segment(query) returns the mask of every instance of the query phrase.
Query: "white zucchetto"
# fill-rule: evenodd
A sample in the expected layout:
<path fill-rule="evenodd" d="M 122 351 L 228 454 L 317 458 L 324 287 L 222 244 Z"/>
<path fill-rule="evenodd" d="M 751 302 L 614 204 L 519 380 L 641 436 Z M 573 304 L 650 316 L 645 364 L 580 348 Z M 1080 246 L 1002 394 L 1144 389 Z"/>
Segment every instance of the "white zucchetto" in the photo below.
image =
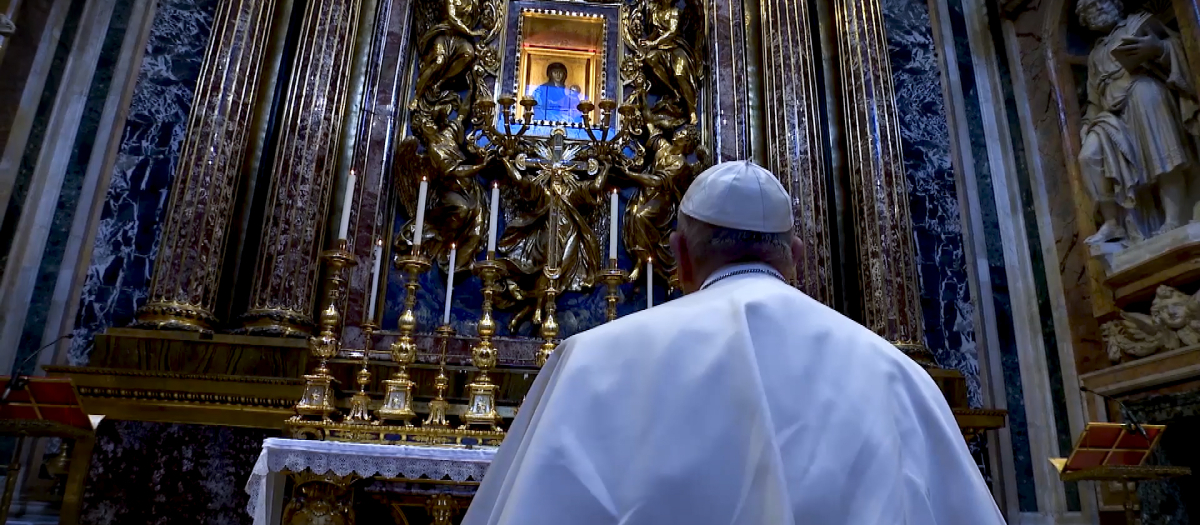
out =
<path fill-rule="evenodd" d="M 718 164 L 707 169 L 696 178 L 683 197 L 679 209 L 680 213 L 712 225 L 733 229 L 764 233 L 783 233 L 791 230 L 793 226 L 791 199 L 775 175 L 750 161 L 732 161 Z"/>

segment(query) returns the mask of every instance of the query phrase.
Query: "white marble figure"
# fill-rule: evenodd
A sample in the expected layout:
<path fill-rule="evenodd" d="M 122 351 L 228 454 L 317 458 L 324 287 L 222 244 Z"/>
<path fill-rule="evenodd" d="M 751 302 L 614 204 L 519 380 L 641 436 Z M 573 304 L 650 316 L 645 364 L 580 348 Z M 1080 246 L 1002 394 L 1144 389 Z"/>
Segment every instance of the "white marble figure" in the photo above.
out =
<path fill-rule="evenodd" d="M 1126 356 L 1137 358 L 1145 357 L 1159 352 L 1200 345 L 1200 293 L 1195 296 L 1186 294 L 1170 286 L 1158 286 L 1148 314 L 1122 311 L 1119 318 L 1105 323 L 1101 328 L 1109 358 L 1114 362 L 1119 362 Z"/>
<path fill-rule="evenodd" d="M 1099 230 L 1084 242 L 1091 244 L 1136 241 L 1177 228 L 1192 219 L 1195 199 L 1190 196 L 1189 183 L 1198 187 L 1195 140 L 1200 131 L 1195 93 L 1180 36 L 1143 11 L 1124 16 L 1121 0 L 1080 0 L 1076 9 L 1081 22 L 1090 29 L 1108 33 L 1097 42 L 1088 59 L 1087 104 L 1081 127 L 1080 169 L 1091 196 L 1098 205 L 1102 221 Z"/>

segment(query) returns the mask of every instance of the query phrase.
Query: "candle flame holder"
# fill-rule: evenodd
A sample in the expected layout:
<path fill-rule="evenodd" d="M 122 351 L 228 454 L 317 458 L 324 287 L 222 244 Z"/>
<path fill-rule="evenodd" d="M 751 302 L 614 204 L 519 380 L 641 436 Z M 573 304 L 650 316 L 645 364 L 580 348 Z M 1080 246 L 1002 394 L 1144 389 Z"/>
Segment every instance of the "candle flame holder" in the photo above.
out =
<path fill-rule="evenodd" d="M 488 373 L 497 364 L 497 352 L 491 340 L 495 333 L 496 325 L 492 315 L 493 294 L 497 291 L 496 282 L 502 271 L 501 267 L 491 256 L 485 260 L 476 262 L 473 267 L 483 282 L 482 314 L 478 326 L 479 343 L 472 348 L 472 363 L 479 371 L 474 380 L 468 385 L 469 395 L 469 405 L 463 419 L 462 430 L 474 425 L 485 425 L 496 431 L 500 431 L 499 424 L 503 421 L 495 409 L 495 393 L 497 386 L 492 383 Z"/>
<path fill-rule="evenodd" d="M 519 103 L 524 109 L 524 113 L 520 119 L 516 117 L 514 107 L 518 102 L 515 96 L 510 94 L 502 94 L 496 101 L 482 100 L 476 102 L 474 114 L 479 115 L 474 122 L 477 132 L 482 134 L 487 140 L 489 149 L 494 148 L 499 157 L 510 157 L 516 155 L 521 149 L 520 140 L 529 129 L 533 121 L 533 107 L 537 106 L 537 101 L 529 97 L 523 97 Z M 500 118 L 498 124 L 496 116 L 497 105 L 500 110 Z M 518 127 L 514 132 L 514 126 Z"/>
<path fill-rule="evenodd" d="M 610 267 L 601 274 L 601 279 L 606 285 L 608 292 L 605 297 L 606 301 L 606 320 L 610 322 L 617 318 L 617 306 L 619 298 L 619 286 L 627 282 L 628 278 L 628 274 L 618 266 L 616 260 L 610 260 Z"/>
<path fill-rule="evenodd" d="M 610 99 L 602 99 L 596 104 L 586 100 L 579 103 L 577 109 L 581 112 L 584 128 L 591 142 L 592 151 L 598 160 L 611 163 L 618 158 L 624 157 L 623 147 L 631 138 L 641 134 L 643 123 L 642 117 L 633 104 L 622 104 L 618 107 L 617 103 Z M 614 134 L 613 130 L 614 110 L 621 116 L 620 121 L 622 125 Z M 597 106 L 600 110 L 600 116 L 595 125 L 591 122 L 591 113 Z"/>
<path fill-rule="evenodd" d="M 377 424 L 370 412 L 370 398 L 366 391 L 371 379 L 371 374 L 368 367 L 369 363 L 369 357 L 372 346 L 373 332 L 378 328 L 371 322 L 361 324 L 365 339 L 362 361 L 362 367 L 355 376 L 360 390 L 351 397 L 350 410 L 345 422 L 349 424 Z"/>
<path fill-rule="evenodd" d="M 344 239 L 339 239 L 335 247 L 322 253 L 320 258 L 325 261 L 327 272 L 327 282 L 325 295 L 323 303 L 327 306 L 321 312 L 319 322 L 319 335 L 309 338 L 308 345 L 313 355 L 319 359 L 318 367 L 310 374 L 304 376 L 305 387 L 300 400 L 294 408 L 297 415 L 292 418 L 293 421 L 306 421 L 310 420 L 331 421 L 330 416 L 338 411 L 332 402 L 333 395 L 332 386 L 336 381 L 332 376 L 328 368 L 328 360 L 338 354 L 341 344 L 337 334 L 341 323 L 341 316 L 337 308 L 346 280 L 344 273 L 346 268 L 357 264 L 356 258 L 348 249 L 348 242 Z"/>
<path fill-rule="evenodd" d="M 377 412 L 380 418 L 386 421 L 398 421 L 407 426 L 411 425 L 410 420 L 417 415 L 412 408 L 412 389 L 414 385 L 409 376 L 407 368 L 415 362 L 417 350 L 413 335 L 416 327 L 415 308 L 416 294 L 420 285 L 418 277 L 430 268 L 430 261 L 419 252 L 412 255 L 398 259 L 397 264 L 407 273 L 405 307 L 399 319 L 398 326 L 400 334 L 396 341 L 391 344 L 390 349 L 393 360 L 400 366 L 390 379 L 384 381 L 385 393 L 383 405 Z"/>
<path fill-rule="evenodd" d="M 449 378 L 445 375 L 446 355 L 448 341 L 454 334 L 454 329 L 448 324 L 439 327 L 436 332 L 440 340 L 440 348 L 441 354 L 438 374 L 435 379 L 435 387 L 437 391 L 437 397 L 429 403 L 430 412 L 423 425 L 427 427 L 436 427 L 443 428 L 448 427 L 447 412 L 449 404 L 445 397 L 445 393 L 449 384 Z"/>

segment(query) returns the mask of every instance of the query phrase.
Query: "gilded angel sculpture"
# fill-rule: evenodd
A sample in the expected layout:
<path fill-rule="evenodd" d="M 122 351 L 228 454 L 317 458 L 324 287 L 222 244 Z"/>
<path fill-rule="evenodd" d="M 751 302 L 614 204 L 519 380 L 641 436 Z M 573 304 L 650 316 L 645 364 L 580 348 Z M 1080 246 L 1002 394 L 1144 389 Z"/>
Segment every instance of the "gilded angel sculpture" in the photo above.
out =
<path fill-rule="evenodd" d="M 674 0 L 653 0 L 648 7 L 650 38 L 640 42 L 643 64 L 670 94 L 662 98 L 651 111 L 653 115 L 649 120 L 652 124 L 662 128 L 671 128 L 684 124 L 696 125 L 699 121 L 698 112 L 700 66 L 693 48 L 684 35 L 685 18 L 696 24 L 703 20 L 703 13 L 685 13 L 675 5 Z M 676 121 L 675 115 L 682 117 Z"/>
<path fill-rule="evenodd" d="M 535 146 L 541 159 L 549 159 L 534 176 L 525 175 L 513 161 L 502 158 L 517 194 L 516 215 L 507 225 L 497 247 L 509 277 L 505 287 L 511 297 L 523 306 L 510 323 L 510 331 L 514 331 L 532 314 L 535 325 L 541 323 L 542 302 L 550 280 L 544 267 L 555 268 L 558 291 L 579 291 L 591 288 L 601 267 L 601 260 L 598 242 L 592 231 L 592 215 L 603 200 L 603 192 L 607 178 L 607 166 L 602 166 L 593 179 L 580 179 L 572 160 L 579 146 L 573 146 L 557 152 L 542 142 Z"/>
<path fill-rule="evenodd" d="M 674 272 L 674 258 L 667 241 L 667 237 L 672 228 L 680 199 L 700 169 L 687 158 L 696 153 L 699 142 L 699 131 L 693 126 L 685 126 L 675 133 L 671 140 L 660 134 L 653 136 L 649 141 L 654 157 L 651 171 L 646 174 L 631 172 L 624 174 L 640 188 L 627 205 L 623 235 L 626 247 L 633 261 L 630 279 L 636 282 L 648 259 L 653 257 L 656 269 L 669 278 Z"/>
<path fill-rule="evenodd" d="M 475 29 L 479 16 L 479 7 L 476 0 L 442 0 L 441 20 L 422 35 L 416 46 L 420 54 L 419 71 L 413 99 L 409 108 L 416 110 L 421 102 L 442 97 L 444 84 L 464 77 L 469 84 L 472 76 L 467 73 L 471 71 L 476 60 L 475 38 L 482 37 L 488 33 L 485 29 Z M 459 118 L 465 115 L 470 102 L 470 95 L 459 106 Z"/>

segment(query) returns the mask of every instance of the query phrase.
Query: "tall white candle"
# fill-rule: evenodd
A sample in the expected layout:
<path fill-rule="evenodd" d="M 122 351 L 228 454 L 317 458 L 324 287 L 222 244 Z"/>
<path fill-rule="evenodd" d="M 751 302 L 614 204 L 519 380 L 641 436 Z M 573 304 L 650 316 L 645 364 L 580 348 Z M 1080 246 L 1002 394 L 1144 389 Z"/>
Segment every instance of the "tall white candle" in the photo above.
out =
<path fill-rule="evenodd" d="M 383 241 L 379 239 L 376 244 L 373 251 L 373 267 L 371 285 L 370 301 L 368 308 L 368 320 L 374 322 L 375 318 L 376 307 L 381 270 L 382 250 L 382 245 Z"/>
<path fill-rule="evenodd" d="M 500 194 L 498 184 L 494 182 L 491 194 L 488 240 L 487 249 L 489 257 L 493 255 L 496 249 L 498 226 L 498 206 Z"/>
<path fill-rule="evenodd" d="M 351 170 L 347 180 L 347 184 L 344 196 L 339 226 L 338 235 L 338 239 L 348 239 L 348 234 L 351 211 L 354 197 L 354 193 L 356 182 L 356 176 L 354 170 Z"/>
<path fill-rule="evenodd" d="M 610 262 L 615 262 L 617 258 L 618 226 L 618 191 L 614 188 L 611 193 L 610 204 L 610 221 L 609 244 L 609 258 Z"/>
<path fill-rule="evenodd" d="M 412 243 L 415 251 L 421 245 L 423 238 L 423 230 L 428 187 L 427 179 L 423 177 L 420 183 L 419 188 L 417 211 L 417 215 Z"/>
<path fill-rule="evenodd" d="M 452 243 L 449 258 L 446 293 L 442 324 L 446 325 L 450 323 L 451 306 L 454 283 L 454 277 L 456 261 L 456 245 Z"/>
<path fill-rule="evenodd" d="M 645 272 L 647 279 L 647 308 L 652 308 L 654 304 L 653 279 L 653 268 L 652 257 L 647 259 Z"/>

